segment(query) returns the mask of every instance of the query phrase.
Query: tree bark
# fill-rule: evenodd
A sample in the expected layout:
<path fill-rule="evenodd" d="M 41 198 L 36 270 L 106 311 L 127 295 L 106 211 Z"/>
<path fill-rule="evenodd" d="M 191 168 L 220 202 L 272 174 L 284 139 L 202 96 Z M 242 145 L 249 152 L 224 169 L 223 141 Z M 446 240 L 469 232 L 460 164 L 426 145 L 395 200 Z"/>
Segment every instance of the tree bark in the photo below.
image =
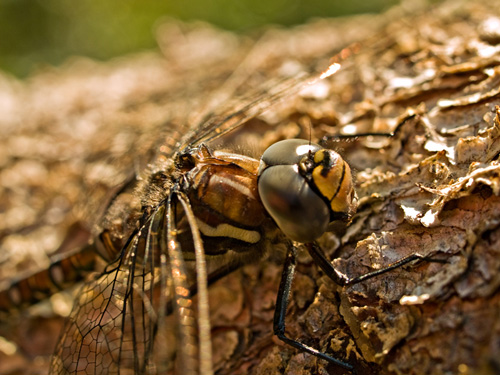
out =
<path fill-rule="evenodd" d="M 218 108 L 234 109 L 246 93 L 272 87 L 284 76 L 307 70 L 324 70 L 333 55 L 343 66 L 338 73 L 279 104 L 212 146 L 262 150 L 279 139 L 299 137 L 323 142 L 341 153 L 354 171 L 359 207 L 350 225 L 323 236 L 319 243 L 339 271 L 351 277 L 378 270 L 416 252 L 425 258 L 353 286 L 339 287 L 323 274 L 305 252 L 301 252 L 287 316 L 287 335 L 353 365 L 359 374 L 495 374 L 500 372 L 500 165 L 500 2 L 475 1 L 459 3 L 453 1 L 422 9 L 395 8 L 381 16 L 361 16 L 340 20 L 321 20 L 289 30 L 271 29 L 257 38 L 238 36 L 205 26 L 168 23 L 157 29 L 161 54 L 154 52 L 106 63 L 76 60 L 59 69 L 41 72 L 23 83 L 2 75 L 6 108 L 0 121 L 5 136 L 0 141 L 3 221 L 0 240 L 5 253 L 0 270 L 0 279 L 12 280 L 27 269 L 46 266 L 50 254 L 83 245 L 95 229 L 111 190 L 133 174 L 139 174 L 159 148 L 171 150 L 181 134 Z M 348 371 L 287 346 L 273 336 L 272 328 L 275 300 L 282 271 L 273 253 L 268 260 L 249 265 L 210 286 L 214 365 L 219 374 L 342 374 Z M 60 296 L 0 324 L 0 373 L 44 373 L 64 315 Z M 345 132 L 356 134 L 371 132 L 394 133 L 392 137 L 361 137 L 344 141 L 323 138 Z M 79 228 L 71 243 L 63 242 L 73 228 Z"/>

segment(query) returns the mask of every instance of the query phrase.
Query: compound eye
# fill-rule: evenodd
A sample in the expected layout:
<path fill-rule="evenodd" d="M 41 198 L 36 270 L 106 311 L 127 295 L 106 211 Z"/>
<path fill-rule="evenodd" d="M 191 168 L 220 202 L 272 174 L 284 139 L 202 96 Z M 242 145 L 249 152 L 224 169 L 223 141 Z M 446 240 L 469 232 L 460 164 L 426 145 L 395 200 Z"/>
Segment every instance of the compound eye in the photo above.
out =
<path fill-rule="evenodd" d="M 261 158 L 261 165 L 259 171 L 259 175 L 266 167 L 277 165 L 291 165 L 298 164 L 307 153 L 313 154 L 323 148 L 318 145 L 302 139 L 290 139 L 277 142 L 266 149 Z"/>
<path fill-rule="evenodd" d="M 329 208 L 321 198 L 310 187 L 304 177 L 299 174 L 297 165 L 275 165 L 266 167 L 260 174 L 258 185 L 259 194 L 266 209 L 282 231 L 291 239 L 300 242 L 310 242 L 320 237 L 328 228 L 330 217 Z"/>

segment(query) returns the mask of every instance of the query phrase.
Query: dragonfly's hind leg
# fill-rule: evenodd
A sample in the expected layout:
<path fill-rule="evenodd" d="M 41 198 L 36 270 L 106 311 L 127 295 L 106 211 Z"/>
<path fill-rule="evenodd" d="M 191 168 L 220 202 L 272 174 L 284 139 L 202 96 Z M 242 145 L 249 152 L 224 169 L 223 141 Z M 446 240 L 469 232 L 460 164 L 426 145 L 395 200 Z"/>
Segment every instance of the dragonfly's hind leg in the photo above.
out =
<path fill-rule="evenodd" d="M 282 277 L 279 288 L 276 305 L 273 326 L 275 335 L 284 342 L 293 347 L 311 354 L 328 361 L 343 368 L 355 373 L 353 366 L 343 361 L 330 356 L 318 350 L 289 337 L 285 334 L 286 326 L 285 320 L 291 289 L 292 283 L 294 276 L 296 264 L 296 248 L 290 243 L 288 254 L 284 266 Z"/>

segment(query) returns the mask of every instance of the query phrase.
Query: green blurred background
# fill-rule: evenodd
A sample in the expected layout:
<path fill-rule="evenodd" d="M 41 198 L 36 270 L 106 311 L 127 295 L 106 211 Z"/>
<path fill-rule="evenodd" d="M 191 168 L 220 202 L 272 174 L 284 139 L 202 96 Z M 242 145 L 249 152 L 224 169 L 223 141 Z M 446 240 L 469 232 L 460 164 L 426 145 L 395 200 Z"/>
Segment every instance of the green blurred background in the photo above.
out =
<path fill-rule="evenodd" d="M 222 28 L 243 32 L 269 24 L 293 25 L 302 23 L 313 17 L 331 17 L 357 13 L 380 12 L 397 3 L 397 0 L 199 0 L 9 0 L 0 0 L 0 69 L 11 73 L 19 77 L 25 77 L 38 68 L 45 65 L 58 65 L 68 57 L 74 55 L 81 55 L 103 60 L 135 51 L 155 48 L 154 28 L 158 21 L 166 16 L 186 20 L 202 20 L 215 24 Z"/>

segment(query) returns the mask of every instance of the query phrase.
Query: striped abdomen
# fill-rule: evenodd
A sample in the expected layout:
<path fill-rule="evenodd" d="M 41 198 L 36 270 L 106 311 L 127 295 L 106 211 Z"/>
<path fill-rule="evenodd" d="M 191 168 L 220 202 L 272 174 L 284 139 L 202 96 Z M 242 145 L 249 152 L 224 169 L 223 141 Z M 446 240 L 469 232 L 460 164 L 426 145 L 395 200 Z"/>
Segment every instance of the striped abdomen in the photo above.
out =
<path fill-rule="evenodd" d="M 6 312 L 15 311 L 27 306 L 37 303 L 49 297 L 55 293 L 73 284 L 82 280 L 87 274 L 95 269 L 97 254 L 93 245 L 90 245 L 77 252 L 72 254 L 63 254 L 52 261 L 50 267 L 27 277 L 13 282 L 4 289 L 0 290 L 0 312 Z"/>

